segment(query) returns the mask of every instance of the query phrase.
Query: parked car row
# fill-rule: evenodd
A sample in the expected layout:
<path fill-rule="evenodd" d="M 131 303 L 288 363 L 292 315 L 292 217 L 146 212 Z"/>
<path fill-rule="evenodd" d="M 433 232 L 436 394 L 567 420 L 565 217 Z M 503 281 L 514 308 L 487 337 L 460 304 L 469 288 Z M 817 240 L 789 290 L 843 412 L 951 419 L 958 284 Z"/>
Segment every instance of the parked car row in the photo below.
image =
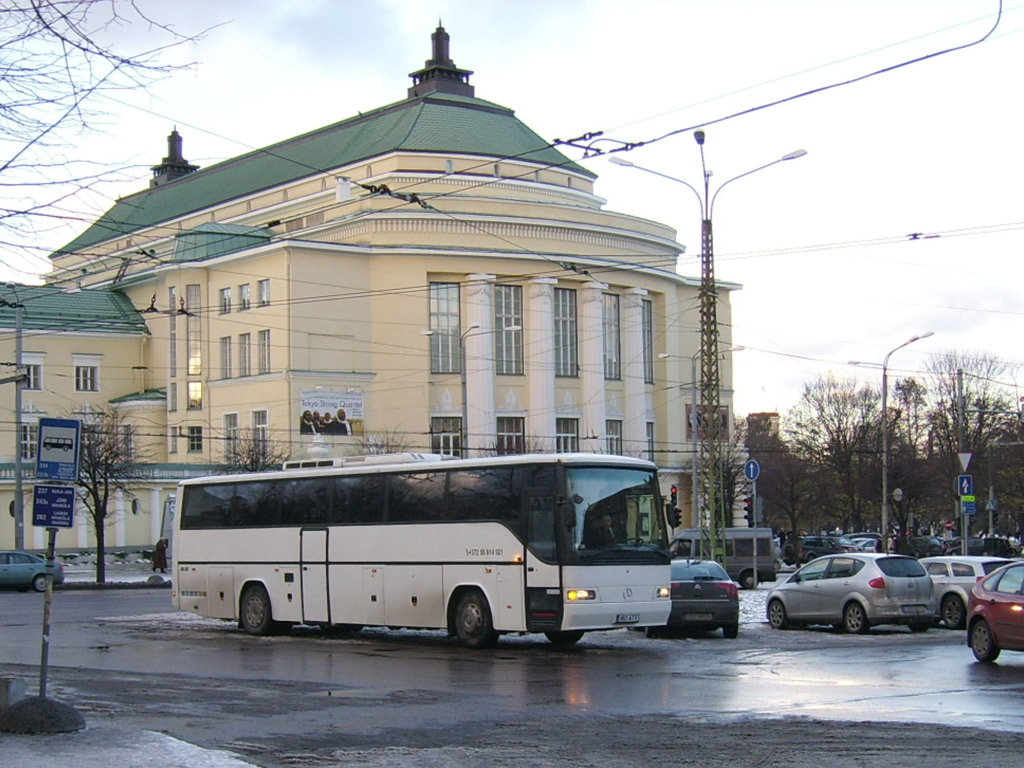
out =
<path fill-rule="evenodd" d="M 1024 561 L 982 556 L 939 556 L 920 559 L 896 554 L 846 552 L 821 556 L 804 565 L 767 594 L 766 613 L 770 626 L 780 630 L 802 625 L 831 625 L 851 633 L 863 633 L 878 624 L 907 625 L 913 631 L 926 631 L 936 620 L 951 629 L 966 629 L 967 644 L 980 662 L 993 662 L 1003 650 L 1024 651 Z"/>
<path fill-rule="evenodd" d="M 783 550 L 783 558 L 786 563 L 801 565 L 821 556 L 849 552 L 872 552 L 881 551 L 881 535 L 876 533 L 854 533 L 841 536 L 816 535 L 803 537 L 796 548 L 788 543 Z M 890 552 L 920 558 L 962 554 L 962 542 L 958 537 L 947 541 L 936 536 L 915 536 L 904 540 L 894 540 L 890 546 Z M 982 538 L 971 538 L 968 547 L 968 555 L 1008 558 L 1020 556 L 1021 549 L 1007 538 L 993 536 Z"/>

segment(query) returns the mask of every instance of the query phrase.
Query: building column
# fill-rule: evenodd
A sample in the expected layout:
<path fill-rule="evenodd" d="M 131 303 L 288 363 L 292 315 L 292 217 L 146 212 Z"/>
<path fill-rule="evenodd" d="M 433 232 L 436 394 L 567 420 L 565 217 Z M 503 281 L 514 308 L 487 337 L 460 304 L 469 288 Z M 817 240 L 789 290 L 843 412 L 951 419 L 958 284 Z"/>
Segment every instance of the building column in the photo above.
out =
<path fill-rule="evenodd" d="M 493 328 L 493 285 L 496 275 L 484 274 L 469 274 L 465 286 L 465 318 L 460 343 L 463 389 L 463 413 L 466 444 L 464 454 L 469 457 L 481 456 L 492 451 L 497 443 L 494 392 L 495 382 L 493 352 L 494 347 Z"/>
<path fill-rule="evenodd" d="M 149 505 L 151 518 L 150 523 L 151 541 L 155 544 L 163 534 L 161 528 L 162 522 L 161 488 L 150 488 L 150 501 Z"/>
<path fill-rule="evenodd" d="M 603 293 L 609 285 L 591 280 L 579 290 L 579 362 L 582 398 L 581 408 L 582 416 L 580 447 L 581 451 L 597 453 L 605 451 L 606 415 L 603 340 Z"/>
<path fill-rule="evenodd" d="M 125 498 L 123 490 L 115 489 L 112 499 L 113 503 L 114 531 L 114 546 L 123 548 L 126 544 L 126 520 L 125 515 L 128 514 L 125 507 Z M 112 513 L 108 509 L 108 516 Z"/>
<path fill-rule="evenodd" d="M 622 355 L 622 374 L 625 402 L 623 432 L 623 451 L 627 456 L 645 457 L 647 448 L 646 431 L 647 414 L 644 379 L 643 320 L 643 300 L 647 293 L 645 289 L 635 288 L 623 292 Z"/>
<path fill-rule="evenodd" d="M 77 547 L 83 549 L 88 548 L 89 538 L 89 524 L 88 520 L 89 514 L 81 498 L 82 490 L 76 490 L 74 505 L 75 526 L 77 538 Z"/>
<path fill-rule="evenodd" d="M 527 305 L 524 312 L 525 336 L 528 341 L 525 352 L 525 372 L 528 380 L 529 402 L 526 430 L 528 437 L 540 451 L 554 452 L 556 447 L 555 430 L 556 393 L 555 384 L 555 355 L 554 318 L 553 311 L 555 278 L 535 278 L 529 282 Z"/>

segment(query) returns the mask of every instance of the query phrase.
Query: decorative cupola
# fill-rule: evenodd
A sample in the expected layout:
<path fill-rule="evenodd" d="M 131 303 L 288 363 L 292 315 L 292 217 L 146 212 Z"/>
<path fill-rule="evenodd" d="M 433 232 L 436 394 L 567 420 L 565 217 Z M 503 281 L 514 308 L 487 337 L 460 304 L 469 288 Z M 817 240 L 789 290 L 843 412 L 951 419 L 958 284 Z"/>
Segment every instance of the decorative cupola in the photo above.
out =
<path fill-rule="evenodd" d="M 408 98 L 414 98 L 432 92 L 439 92 L 474 97 L 474 87 L 469 84 L 469 78 L 474 72 L 457 68 L 449 55 L 449 36 L 440 24 L 432 35 L 433 57 L 425 62 L 425 68 L 409 74 L 415 84 L 408 89 Z"/>
<path fill-rule="evenodd" d="M 168 137 L 168 156 L 163 158 L 162 163 L 152 167 L 153 177 L 150 182 L 151 188 L 163 185 L 183 176 L 190 174 L 198 170 L 199 166 L 188 163 L 182 156 L 182 138 L 175 128 Z"/>

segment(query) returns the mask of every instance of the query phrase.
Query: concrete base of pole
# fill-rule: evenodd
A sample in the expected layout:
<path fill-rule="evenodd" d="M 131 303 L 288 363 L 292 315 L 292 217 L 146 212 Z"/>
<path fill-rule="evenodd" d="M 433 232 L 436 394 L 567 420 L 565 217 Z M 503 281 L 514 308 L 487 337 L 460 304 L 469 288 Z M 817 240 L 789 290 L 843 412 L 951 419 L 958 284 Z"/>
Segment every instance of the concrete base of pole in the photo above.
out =
<path fill-rule="evenodd" d="M 36 696 L 26 697 L 15 703 L 0 715 L 0 732 L 19 734 L 41 734 L 64 733 L 83 730 L 87 724 L 80 713 L 71 706 L 53 699 Z"/>

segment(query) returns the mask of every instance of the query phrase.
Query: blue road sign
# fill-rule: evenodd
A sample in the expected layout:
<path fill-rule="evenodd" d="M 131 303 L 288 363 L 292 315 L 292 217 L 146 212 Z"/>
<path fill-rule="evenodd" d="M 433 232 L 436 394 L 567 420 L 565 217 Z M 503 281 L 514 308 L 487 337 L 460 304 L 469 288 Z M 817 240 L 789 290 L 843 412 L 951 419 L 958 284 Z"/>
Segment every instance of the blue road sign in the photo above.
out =
<path fill-rule="evenodd" d="M 977 510 L 977 501 L 961 501 L 962 514 L 967 515 L 972 515 L 976 514 Z"/>
<path fill-rule="evenodd" d="M 68 482 L 75 482 L 78 478 L 81 430 L 81 422 L 77 420 L 49 418 L 40 418 L 39 423 L 39 437 L 36 470 L 36 478 L 42 480 L 52 480 Z"/>
<path fill-rule="evenodd" d="M 58 486 L 36 485 L 33 490 L 33 524 L 40 527 L 55 528 L 69 528 L 74 526 L 74 511 L 75 489 L 70 486 Z"/>
<path fill-rule="evenodd" d="M 998 511 L 998 504 L 996 499 L 992 498 L 987 501 L 985 505 L 985 510 L 989 512 L 994 512 Z"/>
<path fill-rule="evenodd" d="M 973 481 L 973 476 L 969 474 L 962 474 L 958 476 L 957 485 L 959 496 L 974 496 Z"/>
<path fill-rule="evenodd" d="M 755 459 L 750 459 L 745 464 L 744 471 L 745 477 L 749 480 L 754 481 L 759 477 L 760 471 L 759 463 Z"/>

